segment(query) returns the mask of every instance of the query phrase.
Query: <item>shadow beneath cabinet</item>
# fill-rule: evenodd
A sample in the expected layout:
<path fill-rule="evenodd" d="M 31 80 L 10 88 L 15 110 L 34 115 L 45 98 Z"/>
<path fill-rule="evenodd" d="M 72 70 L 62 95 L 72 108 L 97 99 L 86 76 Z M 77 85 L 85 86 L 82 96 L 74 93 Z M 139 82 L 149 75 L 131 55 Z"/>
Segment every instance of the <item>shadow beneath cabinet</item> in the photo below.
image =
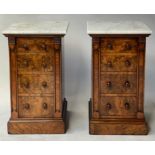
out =
<path fill-rule="evenodd" d="M 67 111 L 66 122 L 66 134 L 69 129 L 70 125 L 69 121 L 70 123 L 69 117 L 70 119 L 70 111 Z"/>

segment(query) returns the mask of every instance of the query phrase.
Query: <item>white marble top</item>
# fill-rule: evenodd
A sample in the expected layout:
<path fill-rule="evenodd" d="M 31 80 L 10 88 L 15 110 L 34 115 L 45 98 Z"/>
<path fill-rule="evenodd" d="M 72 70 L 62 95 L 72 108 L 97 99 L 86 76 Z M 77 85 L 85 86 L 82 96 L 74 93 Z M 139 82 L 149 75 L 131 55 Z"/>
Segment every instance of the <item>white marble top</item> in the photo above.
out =
<path fill-rule="evenodd" d="M 62 35 L 66 34 L 68 25 L 68 22 L 64 21 L 45 21 L 47 22 L 43 22 L 27 23 L 20 23 L 12 24 L 10 27 L 3 31 L 3 34 L 49 34 L 47 35 L 52 34 L 57 34 L 59 35 L 64 34 Z"/>
<path fill-rule="evenodd" d="M 152 32 L 150 28 L 148 26 L 141 22 L 133 21 L 128 21 L 112 22 L 105 22 L 107 21 L 100 22 L 90 21 L 88 22 L 87 23 L 87 33 L 90 34 L 151 34 Z"/>

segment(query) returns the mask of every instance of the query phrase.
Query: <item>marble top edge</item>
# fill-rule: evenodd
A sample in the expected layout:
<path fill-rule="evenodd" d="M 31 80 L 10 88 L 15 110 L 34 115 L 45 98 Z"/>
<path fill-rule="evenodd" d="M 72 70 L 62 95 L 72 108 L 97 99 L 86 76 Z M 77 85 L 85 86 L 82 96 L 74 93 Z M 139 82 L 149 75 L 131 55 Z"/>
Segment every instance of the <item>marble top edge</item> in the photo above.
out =
<path fill-rule="evenodd" d="M 137 21 L 121 21 L 117 22 L 101 21 L 103 22 L 88 21 L 87 24 L 87 33 L 90 34 L 151 34 L 152 32 L 150 28 L 145 24 L 141 22 Z"/>
<path fill-rule="evenodd" d="M 68 26 L 68 22 L 66 21 L 48 21 L 44 22 L 40 22 L 30 23 L 20 22 L 22 23 L 17 23 L 10 25 L 7 29 L 2 32 L 4 34 L 11 34 L 9 35 L 14 34 L 40 34 L 51 35 L 49 34 L 58 35 L 56 34 L 61 35 L 65 35 L 67 32 Z"/>

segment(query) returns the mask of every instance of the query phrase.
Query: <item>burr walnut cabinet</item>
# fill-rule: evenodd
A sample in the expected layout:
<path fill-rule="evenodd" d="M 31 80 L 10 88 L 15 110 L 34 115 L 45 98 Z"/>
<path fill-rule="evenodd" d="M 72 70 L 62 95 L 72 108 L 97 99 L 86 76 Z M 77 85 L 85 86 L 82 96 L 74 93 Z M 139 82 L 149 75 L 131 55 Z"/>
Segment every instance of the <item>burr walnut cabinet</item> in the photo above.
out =
<path fill-rule="evenodd" d="M 87 30 L 88 34 L 92 37 L 92 98 L 89 103 L 89 130 L 90 134 L 136 134 L 148 134 L 148 127 L 144 115 L 144 74 L 146 37 L 150 35 L 151 31 L 145 24 L 138 22 L 120 22 L 116 23 L 108 22 L 87 22 Z"/>
<path fill-rule="evenodd" d="M 45 22 L 43 23 L 38 23 L 34 24 L 24 23 L 14 24 L 4 32 L 3 31 L 4 35 L 8 37 L 9 48 L 10 58 L 10 68 L 11 90 L 11 117 L 8 123 L 8 133 L 13 134 L 41 134 L 66 133 L 66 122 L 67 102 L 64 97 L 63 86 L 63 76 L 62 72 L 63 52 L 63 37 L 66 33 L 68 24 L 65 22 Z"/>

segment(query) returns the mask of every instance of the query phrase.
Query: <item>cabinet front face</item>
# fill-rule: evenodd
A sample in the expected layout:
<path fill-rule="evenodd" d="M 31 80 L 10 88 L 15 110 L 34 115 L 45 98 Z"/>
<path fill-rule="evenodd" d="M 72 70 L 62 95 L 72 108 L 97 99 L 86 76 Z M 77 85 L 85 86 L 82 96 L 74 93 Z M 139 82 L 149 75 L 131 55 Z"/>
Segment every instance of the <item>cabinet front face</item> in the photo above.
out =
<path fill-rule="evenodd" d="M 142 94 L 143 88 L 139 86 L 139 81 L 140 79 L 139 74 L 143 74 L 144 64 L 144 52 L 140 54 L 140 50 L 139 38 L 133 37 L 105 37 L 94 37 L 93 40 L 93 110 L 99 113 L 100 118 L 106 117 L 121 118 L 137 118 L 138 108 L 143 104 L 143 100 L 139 101 L 139 94 Z M 141 65 L 141 70 L 139 70 L 139 65 Z M 144 81 L 140 81 L 141 83 Z M 143 79 L 142 75 L 141 76 Z"/>
<path fill-rule="evenodd" d="M 54 115 L 55 97 L 54 99 L 55 91 L 55 73 L 54 66 L 55 68 L 54 59 L 54 41 L 50 38 L 17 38 L 16 42 L 17 62 L 17 85 L 18 85 L 17 89 L 18 97 L 19 117 L 22 118 L 42 118 L 53 117 Z"/>
<path fill-rule="evenodd" d="M 16 109 L 15 110 L 17 114 L 16 117 L 21 119 L 24 118 L 31 118 L 35 119 L 40 118 L 51 118 L 55 117 L 55 113 L 57 109 L 61 114 L 61 102 L 61 95 L 60 97 L 61 89 L 60 84 L 61 80 L 60 67 L 60 39 L 52 37 L 19 37 L 14 37 L 14 52 L 11 51 L 12 42 L 9 43 L 10 47 L 10 58 L 11 76 L 12 82 L 11 80 L 12 94 L 12 109 Z"/>

